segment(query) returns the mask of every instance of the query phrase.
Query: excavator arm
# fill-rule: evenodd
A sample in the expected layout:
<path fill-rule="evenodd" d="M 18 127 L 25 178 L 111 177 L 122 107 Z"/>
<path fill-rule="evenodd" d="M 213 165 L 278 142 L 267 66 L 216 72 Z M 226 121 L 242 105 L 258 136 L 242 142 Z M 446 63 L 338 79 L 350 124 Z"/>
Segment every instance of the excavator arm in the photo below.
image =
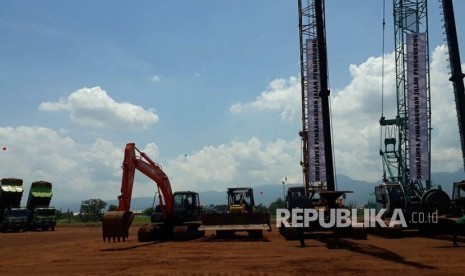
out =
<path fill-rule="evenodd" d="M 165 220 L 172 215 L 173 209 L 173 195 L 168 177 L 163 171 L 160 166 L 153 161 L 144 153 L 137 148 L 134 143 L 126 144 L 123 163 L 123 173 L 121 187 L 121 195 L 118 197 L 119 203 L 116 211 L 105 212 L 102 222 L 103 237 L 104 241 L 112 239 L 125 240 L 128 236 L 128 232 L 134 216 L 130 209 L 134 179 L 136 170 L 144 174 L 155 182 L 160 192 L 160 206 L 162 214 L 162 218 Z M 136 156 L 138 152 L 140 156 Z"/>

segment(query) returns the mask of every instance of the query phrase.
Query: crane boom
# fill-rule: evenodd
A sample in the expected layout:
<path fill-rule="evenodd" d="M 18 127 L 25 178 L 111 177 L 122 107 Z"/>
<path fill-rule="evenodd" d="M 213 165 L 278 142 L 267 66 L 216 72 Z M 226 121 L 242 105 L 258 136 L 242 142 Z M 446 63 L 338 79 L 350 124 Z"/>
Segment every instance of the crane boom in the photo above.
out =
<path fill-rule="evenodd" d="M 326 45 L 325 29 L 324 6 L 324 0 L 317 0 L 315 3 L 315 18 L 317 35 L 318 55 L 318 62 L 320 70 L 320 95 L 322 107 L 324 142 L 324 148 L 326 163 L 326 169 L 327 191 L 335 191 L 332 144 L 330 111 L 329 104 L 329 98 L 330 92 L 328 88 L 327 50 Z"/>
<path fill-rule="evenodd" d="M 465 169 L 465 97 L 464 78 L 465 76 L 462 72 L 459 48 L 455 20 L 453 5 L 453 0 L 442 0 L 442 4 L 444 17 L 444 26 L 447 40 L 451 73 L 451 78 L 449 79 L 453 84 L 455 100 L 458 122 L 461 146 L 463 163 Z"/>
<path fill-rule="evenodd" d="M 305 186 L 307 191 L 315 190 L 315 187 L 321 186 L 320 190 L 331 191 L 335 191 L 335 185 L 332 144 L 331 125 L 329 102 L 328 76 L 327 57 L 325 26 L 325 15 L 324 0 L 317 0 L 304 2 L 301 0 L 298 1 L 299 18 L 300 59 L 301 73 L 302 121 L 302 130 L 299 134 L 302 140 L 302 167 Z"/>

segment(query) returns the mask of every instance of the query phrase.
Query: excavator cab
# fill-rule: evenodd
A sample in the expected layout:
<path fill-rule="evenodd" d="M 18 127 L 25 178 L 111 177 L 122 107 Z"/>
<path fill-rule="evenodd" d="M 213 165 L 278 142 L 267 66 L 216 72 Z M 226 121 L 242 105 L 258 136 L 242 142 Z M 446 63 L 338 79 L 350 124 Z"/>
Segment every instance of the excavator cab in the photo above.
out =
<path fill-rule="evenodd" d="M 303 187 L 289 187 L 287 192 L 286 199 L 286 206 L 289 211 L 296 208 L 309 208 L 313 207 L 313 204 L 312 199 L 308 198 L 305 193 L 305 188 Z"/>
<path fill-rule="evenodd" d="M 181 192 L 175 192 L 172 197 L 172 211 L 168 216 L 164 217 L 162 211 L 167 207 L 158 205 L 154 208 L 154 211 L 151 216 L 152 225 L 145 225 L 140 228 L 138 232 L 138 240 L 141 241 L 166 240 L 171 238 L 177 240 L 188 240 L 203 235 L 203 233 L 198 231 L 198 227 L 200 226 L 201 212 L 200 202 L 198 193 L 190 191 L 183 191 Z"/>
<path fill-rule="evenodd" d="M 173 196 L 173 215 L 179 219 L 184 221 L 193 220 L 200 220 L 200 216 L 201 212 L 200 207 L 200 202 L 198 193 L 189 191 L 184 192 L 175 192 Z"/>

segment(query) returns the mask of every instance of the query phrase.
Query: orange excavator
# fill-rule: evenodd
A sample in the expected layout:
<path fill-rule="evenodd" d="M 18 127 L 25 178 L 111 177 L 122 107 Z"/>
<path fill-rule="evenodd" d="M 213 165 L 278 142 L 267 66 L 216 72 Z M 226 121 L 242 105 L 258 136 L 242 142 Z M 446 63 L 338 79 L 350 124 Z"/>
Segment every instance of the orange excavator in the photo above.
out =
<path fill-rule="evenodd" d="M 121 190 L 121 195 L 118 196 L 119 204 L 116 211 L 110 211 L 105 213 L 102 220 L 103 240 L 113 241 L 117 241 L 128 239 L 129 229 L 134 218 L 134 213 L 130 211 L 130 207 L 135 173 L 137 169 L 157 184 L 159 204 L 154 210 L 151 217 L 151 223 L 141 227 L 138 232 L 138 241 L 166 240 L 173 239 L 179 240 L 195 238 L 201 236 L 202 232 L 197 230 L 201 223 L 201 216 L 199 196 L 198 193 L 190 191 L 173 193 L 171 187 L 170 181 L 159 165 L 153 161 L 144 153 L 137 148 L 134 143 L 126 144 L 123 163 L 123 172 Z"/>

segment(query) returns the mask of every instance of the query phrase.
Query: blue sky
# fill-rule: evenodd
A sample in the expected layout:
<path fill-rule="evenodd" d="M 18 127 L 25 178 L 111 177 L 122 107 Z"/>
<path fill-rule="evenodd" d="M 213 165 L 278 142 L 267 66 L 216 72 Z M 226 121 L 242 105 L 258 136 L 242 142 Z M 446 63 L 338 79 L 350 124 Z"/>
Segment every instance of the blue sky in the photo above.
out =
<path fill-rule="evenodd" d="M 122 153 L 125 143 L 132 141 L 162 165 L 171 179 L 175 190 L 224 190 L 227 186 L 270 184 L 279 184 L 286 175 L 290 182 L 301 182 L 299 128 L 300 130 L 299 55 L 297 2 L 280 0 L 194 1 L 175 1 L 2 1 L 0 8 L 0 87 L 2 98 L 0 105 L 0 145 L 8 148 L 0 154 L 0 177 L 24 178 L 27 188 L 33 180 L 49 180 L 54 183 L 56 198 L 78 201 L 94 197 L 107 199 L 116 198 L 120 187 Z M 356 179 L 374 181 L 381 176 L 381 164 L 378 154 L 380 103 L 380 58 L 382 50 L 382 0 L 328 0 L 326 4 L 327 34 L 337 170 Z M 461 168 L 454 105 L 448 81 L 444 48 L 438 48 L 443 42 L 439 7 L 437 1 L 429 1 L 430 45 L 432 63 L 433 127 L 433 171 L 453 171 Z M 392 60 L 393 38 L 391 1 L 386 1 L 386 96 L 393 96 Z M 465 44 L 465 2 L 454 0 L 461 50 Z M 150 195 L 154 190 L 153 184 L 141 175 L 136 181 L 134 196 Z"/>

